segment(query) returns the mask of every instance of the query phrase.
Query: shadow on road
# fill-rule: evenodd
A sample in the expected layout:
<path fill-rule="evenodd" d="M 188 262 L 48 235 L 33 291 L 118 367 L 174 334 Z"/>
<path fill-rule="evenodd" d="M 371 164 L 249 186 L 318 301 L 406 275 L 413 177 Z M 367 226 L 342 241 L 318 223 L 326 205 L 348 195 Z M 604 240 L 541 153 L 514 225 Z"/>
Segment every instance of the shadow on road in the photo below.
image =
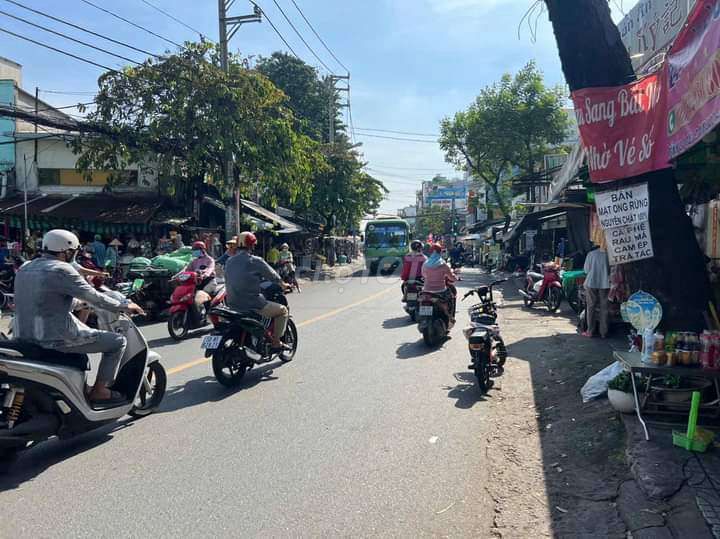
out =
<path fill-rule="evenodd" d="M 399 346 L 396 352 L 396 359 L 413 359 L 429 355 L 441 349 L 443 346 L 432 348 L 428 347 L 422 340 L 410 343 L 405 343 Z M 451 339 L 451 337 L 447 337 L 443 344 Z"/>
<path fill-rule="evenodd" d="M 178 341 L 169 336 L 149 340 L 148 345 L 151 349 L 156 348 L 161 348 L 167 346 L 180 344 L 205 335 L 211 332 L 213 328 L 209 327 L 201 329 L 194 330 L 189 333 L 187 338 L 180 341 Z"/>
<path fill-rule="evenodd" d="M 132 426 L 135 422 L 135 418 L 127 418 L 69 440 L 63 441 L 55 439 L 37 444 L 39 445 L 23 452 L 8 474 L 0 476 L 0 492 L 19 488 L 22 484 L 35 478 L 54 465 L 97 447 L 113 439 L 112 434 L 122 429 Z"/>
<path fill-rule="evenodd" d="M 275 369 L 285 365 L 281 362 L 277 361 L 251 370 L 247 373 L 239 386 L 232 389 L 226 388 L 218 383 L 213 375 L 191 380 L 182 385 L 169 388 L 157 413 L 166 413 L 207 403 L 221 401 L 236 394 L 240 391 L 252 388 L 262 382 L 273 381 L 278 379 L 274 374 Z"/>
<path fill-rule="evenodd" d="M 454 374 L 455 379 L 460 383 L 453 387 L 447 386 L 442 389 L 448 390 L 448 397 L 456 400 L 455 407 L 461 409 L 471 409 L 476 403 L 488 400 L 488 395 L 482 395 L 477 385 L 474 374 L 470 372 L 460 372 Z"/>
<path fill-rule="evenodd" d="M 408 315 L 398 317 L 384 320 L 382 324 L 383 329 L 396 329 L 410 326 L 415 324 Z"/>

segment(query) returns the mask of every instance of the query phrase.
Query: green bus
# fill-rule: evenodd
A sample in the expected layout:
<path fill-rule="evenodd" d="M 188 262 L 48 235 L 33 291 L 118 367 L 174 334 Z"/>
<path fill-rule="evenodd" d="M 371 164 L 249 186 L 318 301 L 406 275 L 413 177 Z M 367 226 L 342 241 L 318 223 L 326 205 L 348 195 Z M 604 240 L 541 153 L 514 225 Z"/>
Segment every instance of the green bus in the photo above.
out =
<path fill-rule="evenodd" d="M 393 272 L 401 263 L 403 258 L 409 251 L 409 235 L 410 227 L 406 221 L 398 218 L 388 218 L 368 221 L 365 228 L 364 254 L 367 269 L 373 274 L 379 270 L 385 272 Z"/>

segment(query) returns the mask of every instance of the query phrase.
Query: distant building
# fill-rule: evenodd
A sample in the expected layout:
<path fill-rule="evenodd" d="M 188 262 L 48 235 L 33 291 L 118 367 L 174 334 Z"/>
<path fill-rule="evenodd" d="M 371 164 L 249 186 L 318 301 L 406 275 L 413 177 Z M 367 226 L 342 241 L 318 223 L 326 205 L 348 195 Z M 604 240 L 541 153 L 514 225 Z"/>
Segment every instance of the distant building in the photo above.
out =
<path fill-rule="evenodd" d="M 414 204 L 398 210 L 398 216 L 406 220 L 412 229 L 415 229 L 417 218 L 417 208 Z"/>

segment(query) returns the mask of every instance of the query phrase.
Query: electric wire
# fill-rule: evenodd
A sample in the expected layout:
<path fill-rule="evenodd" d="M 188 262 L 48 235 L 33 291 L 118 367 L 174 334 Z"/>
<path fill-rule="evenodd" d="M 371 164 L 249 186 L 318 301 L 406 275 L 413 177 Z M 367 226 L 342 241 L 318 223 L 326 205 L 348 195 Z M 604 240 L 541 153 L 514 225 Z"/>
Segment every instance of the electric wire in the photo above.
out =
<path fill-rule="evenodd" d="M 277 1 L 278 0 L 272 0 L 275 5 L 288 23 L 306 47 L 312 54 L 329 73 L 333 75 L 333 72 L 308 43 L 303 36 L 298 30 L 291 20 Z"/>
<path fill-rule="evenodd" d="M 182 45 L 151 30 L 132 21 L 105 8 L 94 3 L 89 0 L 80 0 L 80 1 L 97 9 L 111 16 L 147 33 L 167 42 L 180 48 L 184 48 Z"/>
<path fill-rule="evenodd" d="M 356 135 L 360 137 L 366 137 L 382 139 L 410 142 L 423 143 L 437 144 L 437 141 L 417 139 L 395 137 L 379 135 L 368 134 L 364 133 L 356 132 Z"/>
<path fill-rule="evenodd" d="M 73 23 L 27 6 L 14 0 L 4 0 L 4 1 L 26 10 L 60 23 L 89 34 L 106 40 L 113 43 L 152 57 L 159 57 L 159 55 L 150 52 L 121 41 L 116 40 Z"/>
<path fill-rule="evenodd" d="M 142 65 L 138 62 L 125 56 L 120 55 L 87 42 L 78 39 L 63 33 L 33 22 L 18 16 L 14 15 L 3 10 L 0 10 L 0 14 L 4 15 L 11 18 L 44 31 L 93 49 L 103 53 L 126 61 L 138 65 Z"/>
<path fill-rule="evenodd" d="M 434 137 L 439 138 L 440 134 L 423 133 L 413 132 L 400 131 L 384 129 L 374 128 L 369 128 L 357 127 L 358 130 L 365 131 L 374 132 L 395 134 L 415 136 L 419 136 Z"/>
<path fill-rule="evenodd" d="M 0 31 L 29 42 L 65 55 L 86 63 L 114 73 L 119 73 L 119 71 L 104 65 L 68 52 L 43 43 L 22 35 L 13 32 L 4 28 L 0 27 Z"/>
<path fill-rule="evenodd" d="M 201 39 L 205 39 L 204 34 L 168 12 L 157 6 L 147 0 L 139 0 L 148 6 L 162 14 L 186 28 L 199 35 Z"/>
<path fill-rule="evenodd" d="M 328 46 L 315 29 L 296 2 L 295 0 L 291 0 L 295 7 L 298 11 L 316 37 L 332 57 L 349 75 L 350 70 L 343 64 Z"/>
<path fill-rule="evenodd" d="M 300 57 L 290 45 L 283 35 L 282 35 L 278 29 L 264 10 L 257 4 L 253 0 L 249 0 L 262 14 L 269 23 L 271 27 L 280 38 L 294 56 L 298 59 L 300 59 Z"/>

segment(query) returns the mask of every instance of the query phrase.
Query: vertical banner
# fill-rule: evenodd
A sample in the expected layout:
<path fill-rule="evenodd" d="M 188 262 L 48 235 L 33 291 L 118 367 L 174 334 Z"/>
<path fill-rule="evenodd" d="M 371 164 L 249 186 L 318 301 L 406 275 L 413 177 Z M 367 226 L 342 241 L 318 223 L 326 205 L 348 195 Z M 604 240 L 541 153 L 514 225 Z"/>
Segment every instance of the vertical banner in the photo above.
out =
<path fill-rule="evenodd" d="M 617 265 L 652 258 L 654 254 L 649 221 L 649 206 L 648 183 L 642 184 L 596 194 L 596 207 L 598 220 L 605 234 L 610 265 Z"/>

